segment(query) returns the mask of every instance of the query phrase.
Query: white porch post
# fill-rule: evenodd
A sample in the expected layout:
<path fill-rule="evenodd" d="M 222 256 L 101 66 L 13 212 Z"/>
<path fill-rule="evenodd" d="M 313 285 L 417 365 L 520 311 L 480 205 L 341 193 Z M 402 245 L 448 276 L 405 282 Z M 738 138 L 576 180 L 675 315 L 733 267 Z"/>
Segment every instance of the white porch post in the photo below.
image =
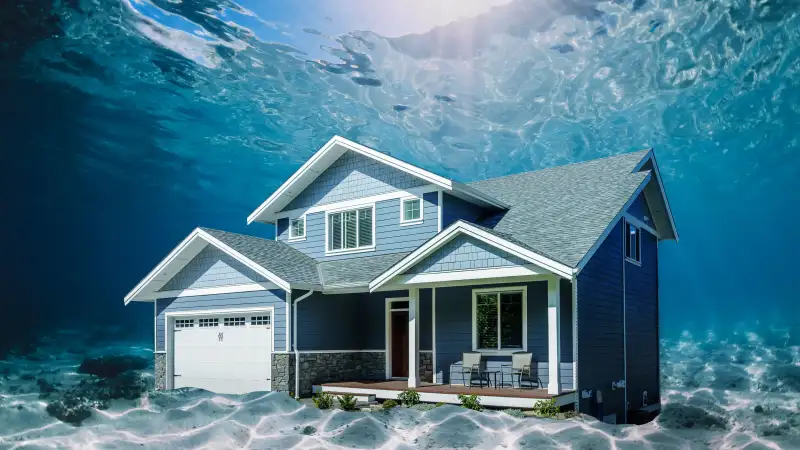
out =
<path fill-rule="evenodd" d="M 409 324 L 409 342 L 408 353 L 409 357 L 408 372 L 408 388 L 416 388 L 420 385 L 419 374 L 419 288 L 411 288 L 409 291 L 409 308 L 408 312 Z"/>
<path fill-rule="evenodd" d="M 560 288 L 560 280 L 556 275 L 548 279 L 548 363 L 549 373 L 548 394 L 560 394 L 561 390 L 560 379 L 561 349 L 561 338 L 560 319 L 561 315 Z"/>

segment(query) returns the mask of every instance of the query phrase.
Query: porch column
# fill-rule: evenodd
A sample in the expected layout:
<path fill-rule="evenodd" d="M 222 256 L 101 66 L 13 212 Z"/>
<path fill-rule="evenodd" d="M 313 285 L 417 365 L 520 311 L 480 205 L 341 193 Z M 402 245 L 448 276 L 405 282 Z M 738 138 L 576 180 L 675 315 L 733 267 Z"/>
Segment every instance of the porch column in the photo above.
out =
<path fill-rule="evenodd" d="M 549 375 L 548 394 L 560 394 L 561 390 L 560 379 L 561 347 L 561 331 L 560 327 L 561 323 L 560 280 L 556 275 L 548 279 L 548 361 Z"/>
<path fill-rule="evenodd" d="M 408 334 L 409 338 L 408 355 L 409 355 L 408 374 L 408 388 L 416 388 L 420 385 L 419 374 L 419 288 L 413 288 L 409 290 L 409 307 L 408 311 L 409 325 L 409 330 Z"/>

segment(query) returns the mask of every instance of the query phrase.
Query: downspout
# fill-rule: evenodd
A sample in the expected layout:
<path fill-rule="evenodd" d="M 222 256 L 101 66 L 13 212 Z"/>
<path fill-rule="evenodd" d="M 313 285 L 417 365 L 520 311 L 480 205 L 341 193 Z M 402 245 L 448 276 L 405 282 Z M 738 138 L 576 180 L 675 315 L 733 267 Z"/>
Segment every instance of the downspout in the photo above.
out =
<path fill-rule="evenodd" d="M 292 330 L 293 332 L 293 346 L 295 358 L 295 398 L 300 399 L 299 390 L 299 368 L 300 370 L 299 352 L 297 346 L 297 325 L 298 303 L 308 297 L 314 292 L 310 290 L 294 301 Z"/>

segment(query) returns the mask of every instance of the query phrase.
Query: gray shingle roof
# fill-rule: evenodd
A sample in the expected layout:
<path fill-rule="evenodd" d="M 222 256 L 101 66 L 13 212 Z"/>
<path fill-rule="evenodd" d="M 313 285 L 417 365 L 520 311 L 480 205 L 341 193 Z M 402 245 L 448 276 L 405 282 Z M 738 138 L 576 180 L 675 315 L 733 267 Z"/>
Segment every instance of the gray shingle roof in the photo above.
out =
<path fill-rule="evenodd" d="M 297 283 L 320 284 L 316 261 L 310 257 L 282 242 L 206 228 L 201 229 L 276 275 L 288 283 Z"/>
<path fill-rule="evenodd" d="M 411 252 L 403 252 L 390 254 L 323 262 L 319 264 L 321 276 L 325 287 L 329 287 L 353 285 L 365 285 L 381 274 L 410 253 Z"/>
<path fill-rule="evenodd" d="M 514 242 L 523 244 L 531 250 L 571 267 L 576 267 L 647 176 L 647 172 L 630 173 L 649 151 L 645 150 L 637 152 L 491 179 L 469 183 L 470 186 L 508 204 L 511 209 L 480 220 L 479 224 Z"/>

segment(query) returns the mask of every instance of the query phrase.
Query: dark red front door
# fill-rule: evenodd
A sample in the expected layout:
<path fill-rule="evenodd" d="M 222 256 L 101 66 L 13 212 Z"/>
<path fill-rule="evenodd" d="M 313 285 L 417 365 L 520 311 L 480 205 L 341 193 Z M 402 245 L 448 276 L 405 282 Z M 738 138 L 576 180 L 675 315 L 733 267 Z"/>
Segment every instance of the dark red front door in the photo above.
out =
<path fill-rule="evenodd" d="M 409 359 L 408 350 L 408 311 L 393 311 L 391 314 L 391 348 L 392 354 L 391 358 L 392 366 L 392 377 L 408 377 L 408 363 Z"/>

